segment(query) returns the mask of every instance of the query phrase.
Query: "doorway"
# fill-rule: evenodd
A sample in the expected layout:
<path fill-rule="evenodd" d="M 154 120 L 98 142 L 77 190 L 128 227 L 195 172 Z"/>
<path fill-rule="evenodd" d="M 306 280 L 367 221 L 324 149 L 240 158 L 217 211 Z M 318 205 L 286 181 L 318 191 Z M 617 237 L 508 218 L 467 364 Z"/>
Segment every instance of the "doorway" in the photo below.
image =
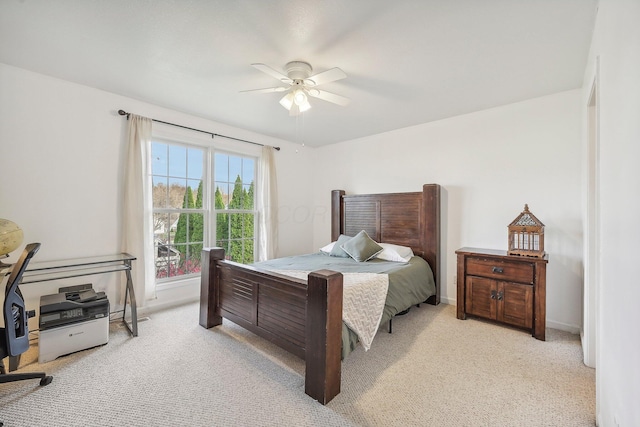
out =
<path fill-rule="evenodd" d="M 584 360 L 585 365 L 595 368 L 597 357 L 597 321 L 599 317 L 598 308 L 598 295 L 600 283 L 600 264 L 601 260 L 600 247 L 600 219 L 599 156 L 599 97 L 598 92 L 599 58 L 596 58 L 596 70 L 587 105 L 587 158 L 586 173 L 587 177 L 586 194 L 586 211 L 584 261 L 585 259 L 584 276 L 583 313 L 583 328 L 581 332 Z"/>

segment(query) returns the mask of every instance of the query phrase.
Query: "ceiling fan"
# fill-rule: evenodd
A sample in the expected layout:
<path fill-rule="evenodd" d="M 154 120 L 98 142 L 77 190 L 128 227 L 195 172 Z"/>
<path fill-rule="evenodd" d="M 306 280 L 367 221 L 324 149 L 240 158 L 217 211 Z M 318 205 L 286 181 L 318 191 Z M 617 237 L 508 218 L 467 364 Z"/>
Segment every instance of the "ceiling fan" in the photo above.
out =
<path fill-rule="evenodd" d="M 277 79 L 287 86 L 280 86 L 268 88 L 242 91 L 241 92 L 271 93 L 276 92 L 287 92 L 280 101 L 280 104 L 289 111 L 289 116 L 296 116 L 305 111 L 311 108 L 308 98 L 309 96 L 340 105 L 345 106 L 349 104 L 350 100 L 346 97 L 322 90 L 317 89 L 316 86 L 342 79 L 347 77 L 345 73 L 339 68 L 332 68 L 326 71 L 311 75 L 313 69 L 309 63 L 301 61 L 292 61 L 285 65 L 286 75 L 262 63 L 250 64 L 257 69 Z"/>

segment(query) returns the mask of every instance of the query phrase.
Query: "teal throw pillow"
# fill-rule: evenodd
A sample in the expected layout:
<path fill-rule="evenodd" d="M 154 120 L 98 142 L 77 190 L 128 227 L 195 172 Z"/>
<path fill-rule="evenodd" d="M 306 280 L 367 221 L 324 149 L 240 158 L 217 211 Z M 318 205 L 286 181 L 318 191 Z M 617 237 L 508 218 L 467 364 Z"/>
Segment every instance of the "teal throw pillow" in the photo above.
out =
<path fill-rule="evenodd" d="M 348 241 L 352 239 L 352 236 L 340 235 L 338 239 L 332 249 L 329 255 L 335 257 L 340 257 L 349 258 L 349 254 L 344 251 L 341 246 Z"/>
<path fill-rule="evenodd" d="M 373 258 L 378 254 L 383 251 L 383 247 L 370 238 L 366 231 L 362 230 L 362 231 L 342 245 L 342 249 L 352 258 L 358 262 L 365 262 Z"/>

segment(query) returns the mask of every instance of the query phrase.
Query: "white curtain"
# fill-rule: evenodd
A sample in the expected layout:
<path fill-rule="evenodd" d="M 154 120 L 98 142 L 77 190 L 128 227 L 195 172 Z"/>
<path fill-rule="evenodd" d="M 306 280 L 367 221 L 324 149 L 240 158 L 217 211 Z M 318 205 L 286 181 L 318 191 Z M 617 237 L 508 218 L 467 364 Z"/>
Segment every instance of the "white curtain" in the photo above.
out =
<path fill-rule="evenodd" d="M 267 146 L 263 146 L 258 171 L 259 175 L 258 180 L 259 187 L 257 193 L 257 208 L 259 213 L 258 230 L 258 242 L 257 261 L 263 261 L 274 258 L 277 253 L 277 231 L 278 227 L 277 210 L 278 206 L 277 199 L 277 185 L 274 156 L 274 148 Z"/>
<path fill-rule="evenodd" d="M 122 250 L 136 257 L 133 266 L 132 276 L 137 307 L 144 306 L 146 301 L 155 297 L 155 278 L 153 248 L 153 242 L 148 240 L 153 234 L 151 215 L 151 200 L 146 194 L 146 189 L 151 187 L 145 182 L 151 179 L 147 171 L 152 129 L 152 119 L 130 114 L 128 121 L 128 143 L 125 163 L 122 218 L 123 240 Z"/>

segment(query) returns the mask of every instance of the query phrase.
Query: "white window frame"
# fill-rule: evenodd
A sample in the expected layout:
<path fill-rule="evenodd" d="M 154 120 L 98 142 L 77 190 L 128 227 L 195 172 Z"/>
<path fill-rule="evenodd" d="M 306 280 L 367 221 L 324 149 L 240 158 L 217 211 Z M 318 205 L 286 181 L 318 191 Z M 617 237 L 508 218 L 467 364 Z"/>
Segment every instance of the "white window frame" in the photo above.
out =
<path fill-rule="evenodd" d="M 214 156 L 217 151 L 228 155 L 253 158 L 255 162 L 254 175 L 254 192 L 259 188 L 258 177 L 259 160 L 261 155 L 261 147 L 257 145 L 239 143 L 233 140 L 218 136 L 212 141 L 211 135 L 192 131 L 160 123 L 154 123 L 151 141 L 178 145 L 182 145 L 202 148 L 206 150 L 203 177 L 203 194 L 205 191 L 208 197 L 204 197 L 202 211 L 205 216 L 204 227 L 204 238 L 203 247 L 215 246 L 216 238 L 215 234 L 216 230 L 214 202 L 215 189 L 214 180 Z M 156 290 L 160 290 L 190 284 L 198 281 L 201 274 L 191 274 L 159 279 L 154 278 Z M 257 224 L 260 213 L 257 207 L 257 194 L 254 193 L 254 239 L 254 260 L 257 255 L 257 247 L 258 241 Z M 147 243 L 154 248 L 154 235 L 146 235 Z M 150 199 L 152 196 L 152 187 L 146 192 Z M 151 161 L 149 157 L 148 172 L 151 176 Z M 148 261 L 154 263 L 154 274 L 155 272 L 155 257 Z M 151 199 L 148 204 L 152 205 Z"/>

